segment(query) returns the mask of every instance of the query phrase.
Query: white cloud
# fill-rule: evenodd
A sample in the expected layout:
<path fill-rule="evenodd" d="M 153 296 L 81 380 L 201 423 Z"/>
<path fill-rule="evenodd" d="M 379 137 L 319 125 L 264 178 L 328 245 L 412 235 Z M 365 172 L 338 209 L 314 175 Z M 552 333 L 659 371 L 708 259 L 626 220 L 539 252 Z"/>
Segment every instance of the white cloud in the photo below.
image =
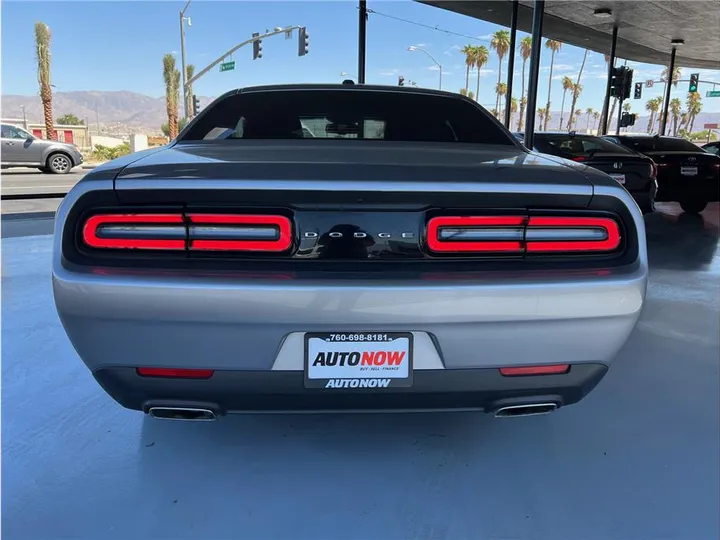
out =
<path fill-rule="evenodd" d="M 579 65 L 564 64 L 560 63 L 553 66 L 553 72 L 562 71 L 575 71 L 579 70 Z M 549 65 L 540 67 L 540 71 L 549 71 L 550 67 Z"/>
<path fill-rule="evenodd" d="M 427 47 L 427 44 L 423 43 L 417 43 L 412 45 L 412 46 L 417 47 Z"/>
<path fill-rule="evenodd" d="M 388 69 L 390 70 L 385 70 L 378 72 L 379 77 L 380 76 L 394 76 L 399 75 L 401 70 L 399 69 Z"/>
<path fill-rule="evenodd" d="M 485 35 L 477 36 L 477 39 L 489 41 L 492 40 L 493 36 L 493 34 L 487 34 Z"/>

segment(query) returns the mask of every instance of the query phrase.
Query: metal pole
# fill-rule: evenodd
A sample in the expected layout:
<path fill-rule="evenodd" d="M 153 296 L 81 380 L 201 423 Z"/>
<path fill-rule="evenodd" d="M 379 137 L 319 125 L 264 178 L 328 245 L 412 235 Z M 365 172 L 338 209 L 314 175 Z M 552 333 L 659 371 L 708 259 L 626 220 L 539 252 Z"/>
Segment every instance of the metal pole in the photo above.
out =
<path fill-rule="evenodd" d="M 508 60 L 508 71 L 506 87 L 507 87 L 506 95 L 505 116 L 505 127 L 509 129 L 511 116 L 512 93 L 515 51 L 516 47 L 517 19 L 519 0 L 513 0 L 510 40 Z"/>
<path fill-rule="evenodd" d="M 659 134 L 661 136 L 665 135 L 670 98 L 671 88 L 672 88 L 676 51 L 676 47 L 673 47 L 671 53 L 670 61 L 665 94 L 664 102 L 661 119 Z"/>
<path fill-rule="evenodd" d="M 366 0 L 359 0 L 359 18 L 358 27 L 359 31 L 358 44 L 358 84 L 365 84 L 366 49 L 366 33 L 367 9 Z"/>
<path fill-rule="evenodd" d="M 184 111 L 184 117 L 188 118 L 188 100 L 186 84 L 186 65 L 185 42 L 184 19 L 184 14 L 192 0 L 187 0 L 186 4 L 179 14 L 181 49 L 181 67 L 182 71 L 181 75 L 182 79 L 183 103 Z"/>
<path fill-rule="evenodd" d="M 438 64 L 439 68 L 439 90 L 442 90 L 442 65 Z"/>
<path fill-rule="evenodd" d="M 603 104 L 603 108 L 601 116 L 601 122 L 599 128 L 599 135 L 603 135 L 607 134 L 607 130 L 610 123 L 608 117 L 609 113 L 610 97 L 612 74 L 614 68 L 618 31 L 618 26 L 613 27 L 610 55 L 608 63 L 608 74 L 606 88 L 606 92 Z"/>
<path fill-rule="evenodd" d="M 530 58 L 529 77 L 526 117 L 526 126 L 524 136 L 525 146 L 532 150 L 534 142 L 534 132 L 537 96 L 537 91 L 539 79 L 539 74 L 541 50 L 542 29 L 545 0 L 534 0 L 532 35 L 532 45 Z"/>
<path fill-rule="evenodd" d="M 622 110 L 623 101 L 625 100 L 620 99 L 619 102 L 618 111 L 618 115 L 616 129 L 616 135 L 620 135 L 620 121 L 622 116 L 623 108 Z"/>

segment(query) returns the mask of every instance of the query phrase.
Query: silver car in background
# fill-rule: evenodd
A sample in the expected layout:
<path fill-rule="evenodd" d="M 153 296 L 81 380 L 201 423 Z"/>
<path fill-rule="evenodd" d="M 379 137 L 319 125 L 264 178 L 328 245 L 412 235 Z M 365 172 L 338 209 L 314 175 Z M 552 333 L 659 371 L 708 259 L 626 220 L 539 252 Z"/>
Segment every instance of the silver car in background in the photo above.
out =
<path fill-rule="evenodd" d="M 487 110 L 459 94 L 419 89 L 362 85 L 290 85 L 247 88 L 227 93 L 198 115 L 170 145 L 125 156 L 94 169 L 72 189 L 57 211 L 52 267 L 55 304 L 71 343 L 103 389 L 124 406 L 161 418 L 207 420 L 229 413 L 260 411 L 384 411 L 477 409 L 505 417 L 545 413 L 580 400 L 597 385 L 634 328 L 645 300 L 647 261 L 643 215 L 627 191 L 607 175 L 579 163 L 527 151 Z M 301 130 L 304 122 L 317 126 L 311 139 Z"/>
<path fill-rule="evenodd" d="M 0 128 L 1 142 L 1 148 L 0 155 L 3 169 L 14 167 L 35 167 L 44 172 L 59 174 L 69 173 L 71 169 L 83 163 L 83 157 L 77 147 L 72 144 L 56 141 L 40 139 L 29 133 L 20 127 L 8 124 L 2 124 Z"/>

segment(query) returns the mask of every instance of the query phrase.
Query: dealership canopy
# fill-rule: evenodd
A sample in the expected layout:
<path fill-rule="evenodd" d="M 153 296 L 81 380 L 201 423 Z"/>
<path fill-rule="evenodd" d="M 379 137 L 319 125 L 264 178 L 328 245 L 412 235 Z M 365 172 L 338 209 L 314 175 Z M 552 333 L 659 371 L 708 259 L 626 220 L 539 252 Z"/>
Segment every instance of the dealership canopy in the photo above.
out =
<path fill-rule="evenodd" d="M 618 27 L 616 57 L 633 61 L 664 65 L 670 62 L 671 40 L 683 40 L 684 44 L 677 49 L 676 63 L 682 67 L 720 69 L 720 0 L 546 0 L 544 8 L 543 37 L 608 54 L 614 25 Z M 415 0 L 422 3 L 504 26 L 511 26 L 512 0 Z M 517 27 L 520 31 L 531 33 L 533 16 L 533 0 L 519 0 Z"/>

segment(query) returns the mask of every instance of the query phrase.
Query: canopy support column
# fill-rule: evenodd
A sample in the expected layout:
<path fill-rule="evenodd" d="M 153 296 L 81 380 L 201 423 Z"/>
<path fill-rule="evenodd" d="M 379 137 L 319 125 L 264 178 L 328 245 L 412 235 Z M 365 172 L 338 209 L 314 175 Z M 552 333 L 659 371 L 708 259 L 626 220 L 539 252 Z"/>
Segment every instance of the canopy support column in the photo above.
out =
<path fill-rule="evenodd" d="M 606 92 L 603 104 L 603 108 L 601 116 L 601 122 L 599 128 L 599 135 L 606 135 L 611 120 L 608 118 L 609 114 L 610 97 L 612 77 L 615 61 L 617 41 L 618 31 L 618 27 L 614 25 L 613 29 L 610 53 L 608 64 L 608 74 L 606 88 Z"/>
<path fill-rule="evenodd" d="M 518 0 L 513 0 L 511 23 L 510 43 L 509 47 L 508 64 L 507 86 L 505 110 L 505 127 L 509 129 L 511 117 L 512 93 L 514 74 L 514 63 L 516 48 L 518 4 L 519 4 Z"/>
<path fill-rule="evenodd" d="M 542 38 L 542 28 L 544 13 L 545 0 L 535 0 L 533 11 L 532 40 L 532 45 L 530 58 L 529 77 L 526 117 L 526 125 L 524 135 L 524 143 L 526 147 L 532 150 L 534 146 L 534 134 L 538 86 Z"/>
<path fill-rule="evenodd" d="M 669 109 L 670 95 L 674 77 L 673 78 L 674 71 L 676 52 L 676 47 L 673 46 L 672 48 L 668 73 L 663 107 L 660 124 L 659 135 L 664 137 L 666 130 L 667 118 Z"/>
<path fill-rule="evenodd" d="M 366 33 L 367 11 L 366 0 L 359 0 L 359 15 L 358 28 L 359 32 L 358 53 L 358 70 L 357 74 L 358 80 L 358 84 L 365 84 L 366 48 Z"/>

